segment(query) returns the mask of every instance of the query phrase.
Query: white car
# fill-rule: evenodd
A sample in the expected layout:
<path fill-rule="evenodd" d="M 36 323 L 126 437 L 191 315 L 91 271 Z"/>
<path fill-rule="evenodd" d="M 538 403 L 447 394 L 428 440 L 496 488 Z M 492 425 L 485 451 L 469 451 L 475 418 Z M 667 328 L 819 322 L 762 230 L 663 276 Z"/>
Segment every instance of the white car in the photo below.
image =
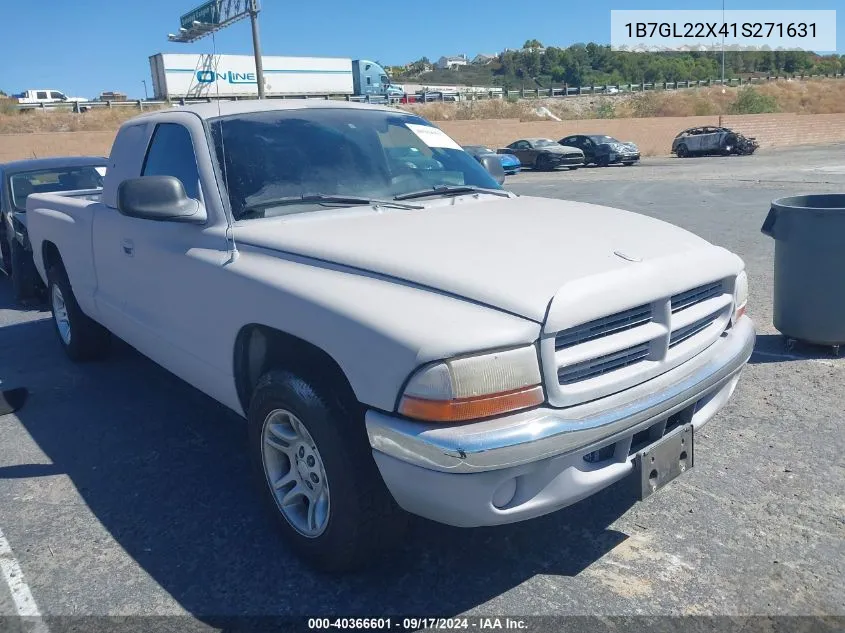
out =
<path fill-rule="evenodd" d="M 449 136 L 418 116 L 385 106 L 306 100 L 221 102 L 153 112 L 123 123 L 113 146 L 100 202 L 40 193 L 27 198 L 28 228 L 38 273 L 48 285 L 57 340 L 73 360 L 104 355 L 112 333 L 246 419 L 261 494 L 295 550 L 320 569 L 345 569 L 364 563 L 402 538 L 403 510 L 450 525 L 468 527 L 518 522 L 558 510 L 627 477 L 645 497 L 693 465 L 696 433 L 729 400 L 755 343 L 754 326 L 746 314 L 747 282 L 742 259 L 680 228 L 649 217 L 598 205 L 512 195 Z M 409 147 L 442 166 L 418 170 L 386 150 Z"/>

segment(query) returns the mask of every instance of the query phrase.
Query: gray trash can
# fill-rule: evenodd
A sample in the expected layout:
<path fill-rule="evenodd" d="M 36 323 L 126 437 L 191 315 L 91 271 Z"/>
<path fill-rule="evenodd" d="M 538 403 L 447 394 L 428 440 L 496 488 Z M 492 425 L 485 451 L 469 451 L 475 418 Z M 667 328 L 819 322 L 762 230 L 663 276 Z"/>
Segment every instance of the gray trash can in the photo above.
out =
<path fill-rule="evenodd" d="M 774 290 L 774 304 L 773 319 L 775 328 L 788 338 L 816 344 L 833 346 L 836 354 L 845 340 L 845 194 L 820 194 L 789 197 L 774 200 L 761 231 L 775 239 Z"/>

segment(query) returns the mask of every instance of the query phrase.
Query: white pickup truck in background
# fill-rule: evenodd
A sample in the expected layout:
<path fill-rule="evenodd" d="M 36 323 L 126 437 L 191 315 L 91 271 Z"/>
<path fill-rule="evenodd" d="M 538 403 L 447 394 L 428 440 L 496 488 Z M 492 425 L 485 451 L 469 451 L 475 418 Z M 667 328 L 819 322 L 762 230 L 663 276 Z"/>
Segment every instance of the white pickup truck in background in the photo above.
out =
<path fill-rule="evenodd" d="M 574 503 L 626 477 L 644 498 L 694 464 L 694 433 L 727 402 L 754 347 L 755 331 L 745 311 L 748 281 L 740 258 L 670 224 L 625 211 L 589 204 L 513 195 L 444 133 L 420 117 L 392 108 L 323 101 L 241 102 L 187 106 L 140 116 L 123 124 L 114 143 L 100 202 L 39 193 L 27 199 L 28 228 L 37 270 L 47 284 L 58 339 L 71 358 L 81 360 L 104 355 L 112 333 L 181 378 L 248 419 L 251 452 L 262 494 L 296 552 L 323 569 L 346 569 L 363 563 L 401 538 L 402 510 L 455 526 L 497 525 L 536 517 Z M 426 158 L 426 166 L 396 158 L 396 148 L 411 148 Z"/>
<path fill-rule="evenodd" d="M 51 103 L 87 103 L 89 100 L 83 97 L 69 97 L 60 91 L 49 89 L 30 89 L 14 95 L 12 97 L 22 104 Z"/>

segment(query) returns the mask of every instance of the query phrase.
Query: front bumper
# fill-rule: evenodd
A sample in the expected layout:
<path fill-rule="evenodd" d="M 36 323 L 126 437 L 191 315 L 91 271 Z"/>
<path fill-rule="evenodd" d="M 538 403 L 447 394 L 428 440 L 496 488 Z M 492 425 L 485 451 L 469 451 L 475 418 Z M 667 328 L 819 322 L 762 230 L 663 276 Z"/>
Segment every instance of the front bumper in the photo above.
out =
<path fill-rule="evenodd" d="M 609 163 L 617 163 L 635 162 L 640 160 L 640 155 L 637 151 L 636 153 L 614 153 L 610 154 L 609 159 L 610 157 Z"/>
<path fill-rule="evenodd" d="M 583 155 L 573 155 L 569 156 L 565 155 L 559 155 L 551 154 L 549 157 L 549 161 L 556 166 L 581 166 L 584 164 L 585 160 Z"/>
<path fill-rule="evenodd" d="M 655 440 L 661 437 L 669 424 L 691 423 L 695 429 L 708 422 L 732 395 L 741 371 L 752 353 L 756 335 L 749 317 L 743 317 L 706 350 L 680 366 L 638 386 L 598 400 L 563 409 L 544 407 L 510 416 L 461 425 L 423 424 L 371 410 L 366 415 L 366 426 L 375 461 L 386 484 L 398 504 L 408 511 L 443 523 L 465 527 L 509 523 L 539 516 L 577 502 L 631 473 L 635 435 L 644 433 Z M 598 461 L 591 458 L 597 454 L 604 456 Z"/>

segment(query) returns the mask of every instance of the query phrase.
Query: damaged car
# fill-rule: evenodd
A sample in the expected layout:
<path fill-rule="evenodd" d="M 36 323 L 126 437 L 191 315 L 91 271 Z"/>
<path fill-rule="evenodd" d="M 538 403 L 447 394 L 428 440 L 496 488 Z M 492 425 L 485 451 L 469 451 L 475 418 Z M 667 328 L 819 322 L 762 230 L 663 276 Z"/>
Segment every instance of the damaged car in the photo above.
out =
<path fill-rule="evenodd" d="M 729 128 L 710 126 L 701 126 L 687 129 L 679 133 L 672 142 L 671 153 L 681 158 L 697 155 L 751 155 L 760 145 L 754 137 L 747 137 Z"/>

